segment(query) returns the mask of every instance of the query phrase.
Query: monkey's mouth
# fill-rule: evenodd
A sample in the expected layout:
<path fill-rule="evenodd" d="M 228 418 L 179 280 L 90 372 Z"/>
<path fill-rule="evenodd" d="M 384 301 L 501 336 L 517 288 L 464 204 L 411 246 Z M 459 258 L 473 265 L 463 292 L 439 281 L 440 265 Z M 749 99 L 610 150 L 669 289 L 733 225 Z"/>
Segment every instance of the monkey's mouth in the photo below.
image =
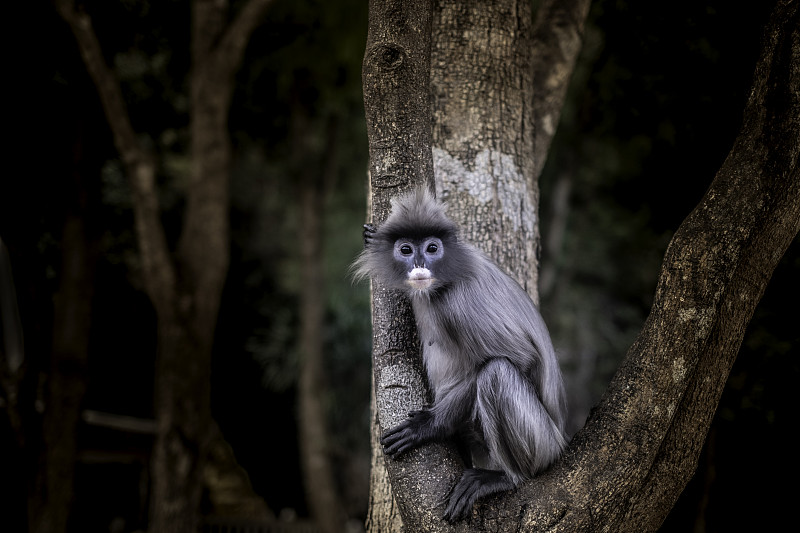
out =
<path fill-rule="evenodd" d="M 421 290 L 428 289 L 433 284 L 434 280 L 430 271 L 426 268 L 414 268 L 409 273 L 406 282 L 412 289 Z"/>

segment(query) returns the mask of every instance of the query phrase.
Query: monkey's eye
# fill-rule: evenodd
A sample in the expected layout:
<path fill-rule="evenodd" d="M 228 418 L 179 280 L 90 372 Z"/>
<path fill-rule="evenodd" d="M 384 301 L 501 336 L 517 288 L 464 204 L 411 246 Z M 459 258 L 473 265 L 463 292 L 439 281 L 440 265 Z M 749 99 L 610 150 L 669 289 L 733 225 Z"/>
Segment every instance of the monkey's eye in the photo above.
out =
<path fill-rule="evenodd" d="M 426 249 L 427 253 L 431 254 L 435 254 L 438 250 L 438 245 L 435 243 L 430 243 Z"/>
<path fill-rule="evenodd" d="M 399 249 L 402 255 L 410 255 L 413 253 L 413 249 L 411 245 L 407 244 L 402 244 Z"/>

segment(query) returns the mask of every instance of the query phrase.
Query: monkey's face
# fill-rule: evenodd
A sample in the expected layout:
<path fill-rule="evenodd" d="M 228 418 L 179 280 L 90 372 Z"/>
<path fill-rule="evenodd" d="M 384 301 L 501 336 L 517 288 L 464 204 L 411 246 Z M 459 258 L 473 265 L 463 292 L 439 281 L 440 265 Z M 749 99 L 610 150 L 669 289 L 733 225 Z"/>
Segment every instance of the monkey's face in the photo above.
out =
<path fill-rule="evenodd" d="M 398 270 L 402 268 L 405 278 L 405 284 L 413 291 L 428 291 L 434 289 L 438 282 L 436 274 L 438 265 L 444 255 L 444 247 L 442 241 L 434 236 L 418 240 L 401 238 L 396 241 L 394 247 L 394 257 Z"/>

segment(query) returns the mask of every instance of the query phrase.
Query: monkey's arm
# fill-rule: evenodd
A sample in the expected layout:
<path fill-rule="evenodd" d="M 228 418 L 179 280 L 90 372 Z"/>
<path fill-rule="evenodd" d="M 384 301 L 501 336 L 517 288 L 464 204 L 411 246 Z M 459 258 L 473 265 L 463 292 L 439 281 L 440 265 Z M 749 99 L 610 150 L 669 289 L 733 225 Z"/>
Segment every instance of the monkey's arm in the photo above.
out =
<path fill-rule="evenodd" d="M 408 413 L 409 418 L 384 433 L 381 439 L 381 443 L 384 447 L 384 452 L 391 457 L 396 457 L 407 451 L 427 442 L 444 440 L 455 435 L 466 420 L 472 408 L 475 396 L 475 387 L 474 380 L 467 380 L 451 387 L 447 390 L 439 392 L 433 406 Z"/>

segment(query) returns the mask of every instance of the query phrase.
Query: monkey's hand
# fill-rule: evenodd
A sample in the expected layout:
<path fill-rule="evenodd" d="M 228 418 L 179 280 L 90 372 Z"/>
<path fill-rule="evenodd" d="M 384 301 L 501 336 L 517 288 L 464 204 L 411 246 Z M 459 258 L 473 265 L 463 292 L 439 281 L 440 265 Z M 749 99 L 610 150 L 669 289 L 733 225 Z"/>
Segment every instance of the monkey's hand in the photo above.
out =
<path fill-rule="evenodd" d="M 381 438 L 381 443 L 384 447 L 384 453 L 389 456 L 394 458 L 409 450 L 429 441 L 436 440 L 437 434 L 433 426 L 433 414 L 427 409 L 413 411 L 408 414 L 409 418 L 384 433 Z"/>
<path fill-rule="evenodd" d="M 363 225 L 364 230 L 363 234 L 364 240 L 364 244 L 365 248 L 370 245 L 371 245 L 374 239 L 374 235 L 377 231 L 377 226 L 368 223 Z"/>

